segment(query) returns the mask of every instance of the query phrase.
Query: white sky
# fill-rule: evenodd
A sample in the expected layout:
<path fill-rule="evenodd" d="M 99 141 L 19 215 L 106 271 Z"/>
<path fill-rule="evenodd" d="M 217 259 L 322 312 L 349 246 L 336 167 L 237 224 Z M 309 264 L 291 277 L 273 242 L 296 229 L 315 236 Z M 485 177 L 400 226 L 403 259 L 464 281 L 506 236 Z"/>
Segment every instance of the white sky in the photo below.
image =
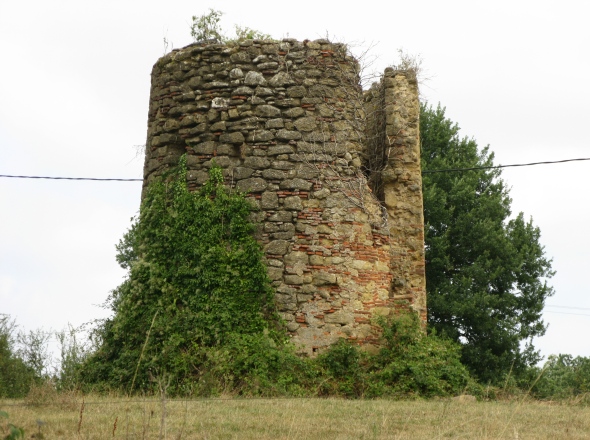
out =
<path fill-rule="evenodd" d="M 210 7 L 223 11 L 222 29 L 231 34 L 234 24 L 251 27 L 280 38 L 316 39 L 326 37 L 350 43 L 375 44 L 370 53 L 377 58 L 371 68 L 379 72 L 395 61 L 398 48 L 422 56 L 429 80 L 422 88 L 422 96 L 435 106 L 439 102 L 447 108 L 447 116 L 461 126 L 463 135 L 475 138 L 481 147 L 489 144 L 499 164 L 590 157 L 587 129 L 590 118 L 590 33 L 588 23 L 590 5 L 581 0 L 410 1 L 400 2 L 296 1 L 219 1 L 38 0 L 0 1 L 0 174 L 25 175 L 142 178 L 143 157 L 136 158 L 136 145 L 145 144 L 151 67 L 164 52 L 164 36 L 176 48 L 191 43 L 189 25 L 191 16 L 206 13 Z M 128 227 L 139 206 L 141 183 L 29 180 L 0 178 L 0 312 L 12 315 L 23 329 L 62 329 L 69 323 L 76 326 L 106 314 L 99 306 L 125 275 L 115 262 L 115 246 Z M 535 342 L 544 356 L 557 352 L 590 357 L 590 287 L 586 272 L 590 256 L 590 205 L 587 201 L 590 161 L 506 169 L 502 177 L 512 188 L 513 210 L 533 217 L 558 274 L 550 281 L 556 290 L 543 317 L 550 325 L 546 335 Z"/>

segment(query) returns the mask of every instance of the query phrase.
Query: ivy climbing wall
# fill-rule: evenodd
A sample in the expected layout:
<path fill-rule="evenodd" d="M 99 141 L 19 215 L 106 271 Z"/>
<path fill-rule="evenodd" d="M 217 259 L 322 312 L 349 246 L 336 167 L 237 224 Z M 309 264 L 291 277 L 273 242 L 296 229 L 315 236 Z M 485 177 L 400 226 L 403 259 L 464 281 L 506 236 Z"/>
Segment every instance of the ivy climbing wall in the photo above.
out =
<path fill-rule="evenodd" d="M 368 346 L 378 343 L 379 331 L 374 318 L 410 306 L 426 319 L 422 198 L 419 143 L 419 108 L 416 78 L 412 72 L 387 69 L 380 81 L 364 93 L 359 83 L 359 64 L 348 52 L 346 46 L 325 40 L 305 41 L 286 39 L 279 41 L 246 40 L 231 44 L 194 44 L 165 55 L 153 67 L 143 185 L 148 184 L 186 153 L 190 186 L 202 186 L 213 163 L 222 167 L 227 185 L 247 193 L 258 208 L 252 216 L 257 225 L 257 237 L 265 251 L 269 275 L 275 289 L 277 305 L 294 343 L 310 356 L 343 337 Z"/>

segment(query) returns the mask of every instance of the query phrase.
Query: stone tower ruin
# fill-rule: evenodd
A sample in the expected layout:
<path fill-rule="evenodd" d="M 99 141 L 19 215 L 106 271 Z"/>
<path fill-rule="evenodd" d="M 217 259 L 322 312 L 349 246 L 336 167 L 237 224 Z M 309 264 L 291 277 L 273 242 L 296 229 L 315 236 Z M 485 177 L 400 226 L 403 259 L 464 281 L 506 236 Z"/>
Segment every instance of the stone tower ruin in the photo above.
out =
<path fill-rule="evenodd" d="M 213 162 L 222 167 L 227 185 L 249 194 L 259 209 L 254 212 L 258 240 L 263 246 L 279 310 L 296 345 L 310 355 L 344 337 L 364 345 L 376 343 L 380 332 L 373 319 L 410 306 L 426 320 L 426 303 L 424 261 L 424 231 L 419 142 L 419 104 L 416 78 L 414 72 L 387 68 L 380 80 L 364 93 L 359 83 L 359 64 L 348 52 L 346 46 L 325 40 L 305 41 L 284 38 L 281 42 L 266 40 L 246 40 L 231 44 L 193 44 L 165 55 L 153 66 L 144 175 L 145 186 L 187 153 L 189 185 L 197 187 L 204 183 Z"/>

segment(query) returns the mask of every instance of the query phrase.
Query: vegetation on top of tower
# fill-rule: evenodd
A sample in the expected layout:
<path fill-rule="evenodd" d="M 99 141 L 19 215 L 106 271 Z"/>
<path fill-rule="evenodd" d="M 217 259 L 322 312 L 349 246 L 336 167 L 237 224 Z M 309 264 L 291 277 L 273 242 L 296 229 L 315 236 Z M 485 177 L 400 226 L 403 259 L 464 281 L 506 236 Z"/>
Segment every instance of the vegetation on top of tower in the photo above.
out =
<path fill-rule="evenodd" d="M 221 42 L 238 41 L 246 39 L 260 39 L 262 40 L 271 39 L 271 36 L 260 31 L 246 27 L 235 25 L 235 37 L 231 37 L 224 34 L 220 24 L 221 18 L 224 12 L 210 8 L 208 13 L 197 16 L 192 16 L 191 35 L 195 42 Z"/>

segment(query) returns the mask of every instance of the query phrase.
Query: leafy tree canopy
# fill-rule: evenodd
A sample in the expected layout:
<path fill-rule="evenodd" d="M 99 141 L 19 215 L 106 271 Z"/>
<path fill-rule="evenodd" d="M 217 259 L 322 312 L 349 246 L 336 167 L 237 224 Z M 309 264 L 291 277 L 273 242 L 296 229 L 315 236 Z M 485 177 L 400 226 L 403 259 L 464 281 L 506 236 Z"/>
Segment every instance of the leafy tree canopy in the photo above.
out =
<path fill-rule="evenodd" d="M 480 149 L 474 139 L 460 138 L 459 127 L 445 116 L 445 110 L 439 106 L 435 109 L 425 104 L 421 105 L 421 132 L 426 254 L 426 269 L 429 323 L 438 332 L 462 343 L 462 360 L 481 381 L 499 382 L 509 372 L 518 373 L 540 360 L 531 343 L 533 337 L 543 335 L 546 328 L 541 315 L 545 300 L 555 292 L 545 281 L 555 274 L 540 242 L 540 230 L 521 213 L 511 218 L 511 200 L 499 169 L 478 169 L 466 171 L 428 173 L 428 171 L 493 166 L 494 156 L 487 147 Z"/>

